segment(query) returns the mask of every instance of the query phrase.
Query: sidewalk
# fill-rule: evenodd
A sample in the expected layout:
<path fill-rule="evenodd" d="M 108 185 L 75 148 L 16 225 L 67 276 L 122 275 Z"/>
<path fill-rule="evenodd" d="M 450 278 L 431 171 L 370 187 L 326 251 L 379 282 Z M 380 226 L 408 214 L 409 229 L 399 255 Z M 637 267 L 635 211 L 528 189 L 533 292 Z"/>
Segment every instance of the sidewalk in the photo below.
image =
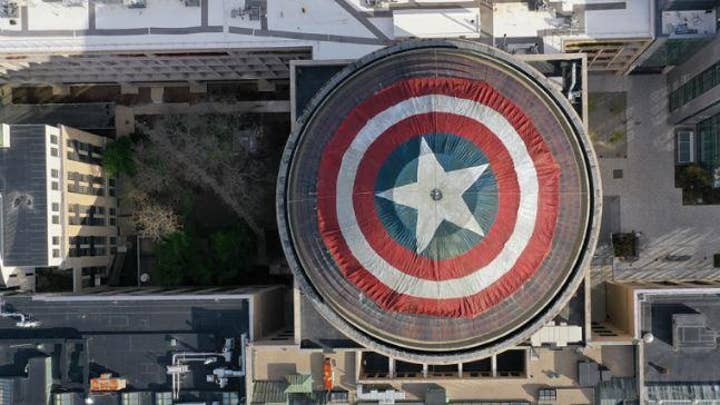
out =
<path fill-rule="evenodd" d="M 600 159 L 600 165 L 604 196 L 619 196 L 621 232 L 641 232 L 639 260 L 629 263 L 615 261 L 614 278 L 626 280 L 720 279 L 720 269 L 713 269 L 712 255 L 720 251 L 720 206 L 683 206 L 681 192 L 674 184 L 674 128 L 667 124 L 668 100 L 665 77 L 660 75 L 618 77 L 592 75 L 589 81 L 590 92 L 627 91 L 627 123 L 628 159 Z M 622 179 L 613 179 L 613 172 L 616 168 L 623 171 Z M 683 256 L 682 261 L 670 261 L 665 258 L 669 255 L 677 257 Z"/>

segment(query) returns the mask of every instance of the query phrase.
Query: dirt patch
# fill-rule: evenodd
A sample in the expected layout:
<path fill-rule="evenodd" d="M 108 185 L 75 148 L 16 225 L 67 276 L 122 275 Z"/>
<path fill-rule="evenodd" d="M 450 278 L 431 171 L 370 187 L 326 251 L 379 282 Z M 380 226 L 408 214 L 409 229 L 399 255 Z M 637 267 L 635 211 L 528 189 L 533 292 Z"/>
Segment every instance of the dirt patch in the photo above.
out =
<path fill-rule="evenodd" d="M 588 105 L 589 115 L 589 134 L 591 138 L 598 157 L 605 158 L 627 158 L 627 120 L 626 116 L 627 96 L 625 92 L 609 92 L 607 93 L 590 93 Z"/>

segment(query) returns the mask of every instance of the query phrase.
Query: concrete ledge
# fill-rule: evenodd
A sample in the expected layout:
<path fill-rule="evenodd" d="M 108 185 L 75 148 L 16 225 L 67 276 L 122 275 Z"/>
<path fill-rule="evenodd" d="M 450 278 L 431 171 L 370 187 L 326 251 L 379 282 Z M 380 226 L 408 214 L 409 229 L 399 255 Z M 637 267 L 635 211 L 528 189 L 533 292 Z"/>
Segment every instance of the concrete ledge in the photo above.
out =
<path fill-rule="evenodd" d="M 129 84 L 125 83 L 121 83 L 121 94 L 126 95 L 137 95 L 139 92 L 139 88 L 136 86 Z"/>

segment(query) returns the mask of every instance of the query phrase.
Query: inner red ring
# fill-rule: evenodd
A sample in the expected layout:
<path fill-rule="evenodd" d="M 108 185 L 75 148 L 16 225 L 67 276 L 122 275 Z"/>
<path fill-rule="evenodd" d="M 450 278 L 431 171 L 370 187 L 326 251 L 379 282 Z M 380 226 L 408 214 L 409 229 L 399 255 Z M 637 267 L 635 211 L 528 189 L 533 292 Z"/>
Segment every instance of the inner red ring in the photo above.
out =
<path fill-rule="evenodd" d="M 482 124 L 468 117 L 446 113 L 433 112 L 413 116 L 400 121 L 381 134 L 370 146 L 363 157 L 357 171 L 353 193 L 353 202 L 358 224 L 364 236 L 372 248 L 391 265 L 407 274 L 420 278 L 431 280 L 446 280 L 465 276 L 488 264 L 503 248 L 514 228 L 519 204 L 519 187 L 512 160 L 506 148 L 498 138 Z M 387 231 L 378 216 L 375 203 L 375 182 L 383 164 L 395 148 L 410 139 L 428 133 L 449 133 L 468 139 L 485 154 L 496 177 L 498 188 L 498 209 L 495 220 L 483 239 L 465 253 L 446 259 L 433 259 L 418 254 L 397 242 Z"/>

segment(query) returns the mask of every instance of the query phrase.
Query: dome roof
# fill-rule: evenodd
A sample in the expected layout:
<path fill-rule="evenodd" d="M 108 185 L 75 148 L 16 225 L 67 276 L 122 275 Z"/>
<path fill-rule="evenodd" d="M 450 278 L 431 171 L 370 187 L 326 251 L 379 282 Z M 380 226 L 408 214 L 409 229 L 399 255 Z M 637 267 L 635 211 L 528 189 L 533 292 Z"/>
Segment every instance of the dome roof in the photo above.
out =
<path fill-rule="evenodd" d="M 316 95 L 287 145 L 279 183 L 279 224 L 287 257 L 305 293 L 323 315 L 344 332 L 367 346 L 401 357 L 434 361 L 475 357 L 502 350 L 526 337 L 558 312 L 580 283 L 595 220 L 593 158 L 576 113 L 550 87 L 540 73 L 496 50 L 464 41 L 411 41 L 371 54 L 341 72 Z"/>

